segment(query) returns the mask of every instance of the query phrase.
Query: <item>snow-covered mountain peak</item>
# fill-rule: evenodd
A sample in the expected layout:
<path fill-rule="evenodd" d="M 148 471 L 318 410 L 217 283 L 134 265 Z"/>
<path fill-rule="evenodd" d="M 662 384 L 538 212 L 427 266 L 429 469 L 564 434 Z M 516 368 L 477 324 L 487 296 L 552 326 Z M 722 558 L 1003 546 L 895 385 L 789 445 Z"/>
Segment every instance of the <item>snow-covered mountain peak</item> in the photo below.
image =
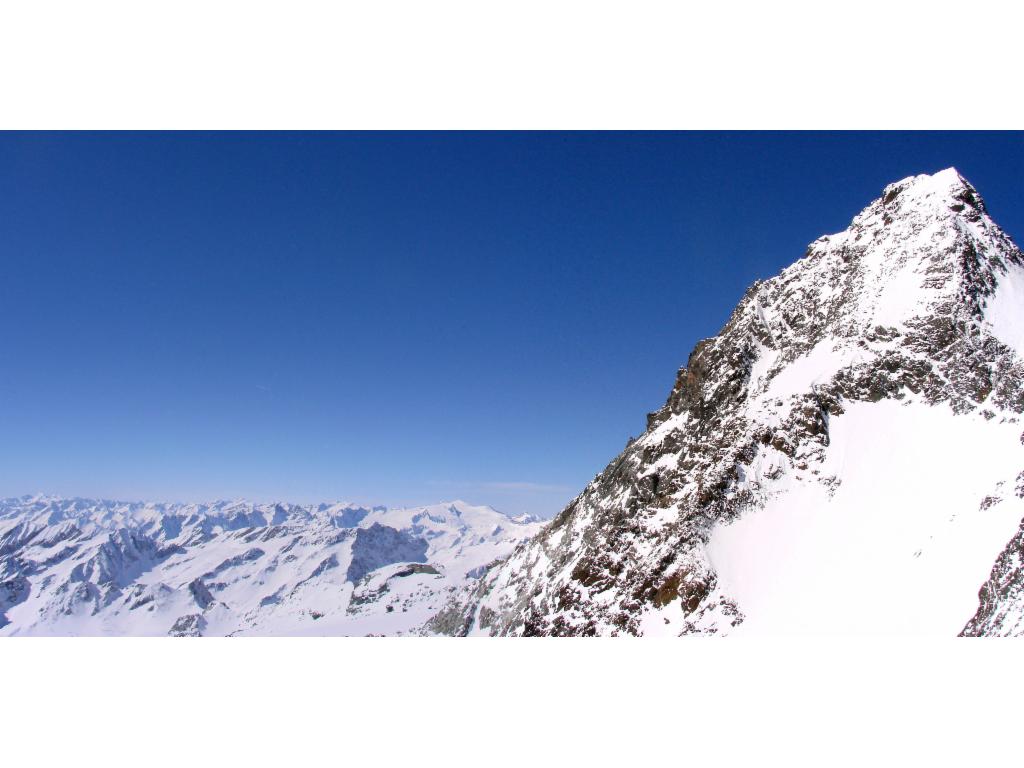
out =
<path fill-rule="evenodd" d="M 931 176 L 915 176 L 885 187 L 885 192 L 856 216 L 848 230 L 813 241 L 804 257 L 770 280 L 756 283 L 747 293 L 718 337 L 699 344 L 685 370 L 692 374 L 703 367 L 702 359 L 727 347 L 744 360 L 718 366 L 723 374 L 750 369 L 749 391 L 773 398 L 784 392 L 802 391 L 837 374 L 885 357 L 894 371 L 899 360 L 935 363 L 965 362 L 968 351 L 996 342 L 1021 352 L 1024 344 L 1014 300 L 1024 294 L 1024 256 L 988 215 L 975 189 L 952 168 Z M 923 384 L 935 398 L 944 384 L 920 371 Z M 957 406 L 966 407 L 966 399 L 956 395 Z M 997 395 L 1005 399 L 1005 388 Z"/>
<path fill-rule="evenodd" d="M 974 187 L 953 166 L 932 174 L 923 174 L 907 177 L 885 186 L 881 199 L 886 205 L 894 204 L 900 198 L 900 206 L 911 205 L 953 206 L 962 203 L 969 203 L 980 211 L 984 213 L 984 204 Z M 970 197 L 969 201 L 962 198 Z"/>
<path fill-rule="evenodd" d="M 996 281 L 994 273 L 1005 272 L 1004 257 L 1020 252 L 989 216 L 981 197 L 970 183 L 953 168 L 932 175 L 914 176 L 886 186 L 881 195 L 854 218 L 850 226 L 842 232 L 820 238 L 809 246 L 807 255 L 787 269 L 777 278 L 785 281 L 801 275 L 808 283 L 838 271 L 835 261 L 851 265 L 868 284 L 858 288 L 884 287 L 901 295 L 903 309 L 914 306 L 923 291 L 966 287 L 986 293 Z M 876 304 L 872 290 L 861 290 L 848 297 L 861 303 Z"/>
<path fill-rule="evenodd" d="M 662 408 L 648 416 L 647 431 L 627 446 L 548 527 L 485 576 L 461 610 L 450 610 L 434 624 L 446 631 L 494 634 L 586 634 L 763 631 L 991 631 L 1024 624 L 1024 605 L 1008 610 L 1001 593 L 1024 595 L 1024 578 L 1012 579 L 1021 557 L 1012 538 L 1024 513 L 1024 455 L 1020 435 L 1024 398 L 1024 255 L 991 218 L 976 189 L 953 168 L 892 183 L 840 233 L 821 237 L 790 267 L 749 289 L 717 336 L 697 343 Z M 978 591 L 1004 546 L 1000 579 L 979 604 Z"/>

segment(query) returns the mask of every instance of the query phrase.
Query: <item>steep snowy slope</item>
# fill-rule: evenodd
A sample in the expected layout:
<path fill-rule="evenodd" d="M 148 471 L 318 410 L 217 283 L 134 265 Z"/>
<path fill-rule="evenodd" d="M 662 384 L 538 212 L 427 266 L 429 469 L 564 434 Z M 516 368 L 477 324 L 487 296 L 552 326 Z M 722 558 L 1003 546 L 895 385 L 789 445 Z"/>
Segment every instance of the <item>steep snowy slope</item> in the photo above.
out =
<path fill-rule="evenodd" d="M 310 506 L 221 502 L 210 505 L 167 505 L 40 497 L 0 500 L 0 634 L 116 634 L 145 635 L 312 634 L 403 634 L 423 624 L 450 596 L 541 526 L 530 518 L 512 519 L 492 509 L 457 502 L 407 509 L 363 508 L 345 504 Z"/>
<path fill-rule="evenodd" d="M 779 275 L 750 288 L 719 335 L 697 344 L 663 408 L 648 417 L 648 427 L 551 524 L 432 620 L 431 631 L 459 634 L 655 634 L 776 632 L 1020 633 L 1022 627 L 1021 521 L 1024 516 L 1024 434 L 1024 256 L 992 220 L 976 190 L 952 168 L 930 176 L 915 176 L 890 185 L 841 233 L 812 242 L 805 256 Z"/>

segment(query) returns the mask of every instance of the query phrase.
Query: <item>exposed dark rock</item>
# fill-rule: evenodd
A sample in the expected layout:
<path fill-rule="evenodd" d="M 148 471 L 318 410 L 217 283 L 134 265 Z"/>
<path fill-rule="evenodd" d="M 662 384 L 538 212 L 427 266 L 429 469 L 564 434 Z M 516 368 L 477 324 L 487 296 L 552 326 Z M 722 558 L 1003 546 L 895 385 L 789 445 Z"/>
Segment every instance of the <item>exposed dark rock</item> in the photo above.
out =
<path fill-rule="evenodd" d="M 366 574 L 383 566 L 396 562 L 426 562 L 426 554 L 429 545 L 425 540 L 417 538 L 392 528 L 376 523 L 368 528 L 358 529 L 352 546 L 352 559 L 346 574 L 346 580 L 356 583 Z"/>
<path fill-rule="evenodd" d="M 207 623 L 204 617 L 200 614 L 190 614 L 179 617 L 168 631 L 168 635 L 176 637 L 201 637 L 203 630 L 207 628 Z"/>
<path fill-rule="evenodd" d="M 1024 614 L 1020 611 L 1024 603 L 1024 520 L 1020 528 L 1007 544 L 997 559 L 988 578 L 979 591 L 979 607 L 962 631 L 961 636 L 1000 636 L 1019 635 L 1024 633 Z"/>
<path fill-rule="evenodd" d="M 200 609 L 204 610 L 215 602 L 214 598 L 201 578 L 197 578 L 188 585 L 189 592 Z"/>

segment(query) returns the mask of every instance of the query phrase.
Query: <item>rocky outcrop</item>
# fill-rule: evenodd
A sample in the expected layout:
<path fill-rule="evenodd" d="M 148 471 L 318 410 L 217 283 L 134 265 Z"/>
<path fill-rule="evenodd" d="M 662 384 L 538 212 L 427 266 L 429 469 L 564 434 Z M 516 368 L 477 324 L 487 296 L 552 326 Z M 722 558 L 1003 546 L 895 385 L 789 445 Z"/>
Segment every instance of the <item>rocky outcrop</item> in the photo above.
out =
<path fill-rule="evenodd" d="M 200 614 L 190 614 L 179 617 L 168 631 L 167 634 L 173 637 L 201 637 L 207 625 L 206 619 Z"/>
<path fill-rule="evenodd" d="M 352 546 L 352 558 L 346 573 L 346 580 L 356 583 L 368 573 L 382 566 L 401 561 L 412 562 L 425 562 L 429 544 L 424 540 L 401 532 L 395 529 L 375 523 L 371 527 L 358 530 Z"/>
<path fill-rule="evenodd" d="M 974 616 L 968 621 L 961 634 L 965 636 L 1024 636 L 1024 520 L 1020 528 L 1000 554 L 987 581 L 983 584 L 979 594 L 979 607 Z"/>
<path fill-rule="evenodd" d="M 0 582 L 0 628 L 10 622 L 5 613 L 10 608 L 17 605 L 27 599 L 31 588 L 28 579 L 22 576 L 17 576 Z"/>
<path fill-rule="evenodd" d="M 216 601 L 207 587 L 202 578 L 197 578 L 188 585 L 189 592 L 197 605 L 200 609 L 205 610 Z"/>

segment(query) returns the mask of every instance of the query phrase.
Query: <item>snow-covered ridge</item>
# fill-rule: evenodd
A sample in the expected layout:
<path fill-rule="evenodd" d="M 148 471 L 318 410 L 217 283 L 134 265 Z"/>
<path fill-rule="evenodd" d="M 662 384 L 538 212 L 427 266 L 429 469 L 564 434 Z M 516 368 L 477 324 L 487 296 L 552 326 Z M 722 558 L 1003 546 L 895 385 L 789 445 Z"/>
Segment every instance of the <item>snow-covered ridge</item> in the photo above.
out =
<path fill-rule="evenodd" d="M 482 634 L 650 634 L 831 631 L 959 633 L 1022 631 L 1023 608 L 1006 606 L 1024 594 L 1014 542 L 1024 510 L 1024 456 L 1020 418 L 1024 410 L 1024 255 L 991 218 L 977 190 L 954 169 L 890 183 L 841 233 L 820 237 L 794 265 L 749 289 L 718 336 L 699 342 L 680 371 L 665 406 L 648 417 L 648 427 L 537 538 L 525 543 L 434 623 L 442 631 Z"/>
<path fill-rule="evenodd" d="M 222 501 L 206 504 L 166 504 L 38 496 L 0 500 L 0 634 L 397 634 L 415 631 L 455 590 L 480 575 L 488 564 L 508 554 L 515 544 L 539 530 L 540 522 L 528 516 L 513 518 L 486 506 L 474 506 L 461 501 L 409 508 L 363 507 L 347 503 L 308 505 Z M 368 600 L 364 582 L 379 580 L 383 570 L 386 577 Z"/>

